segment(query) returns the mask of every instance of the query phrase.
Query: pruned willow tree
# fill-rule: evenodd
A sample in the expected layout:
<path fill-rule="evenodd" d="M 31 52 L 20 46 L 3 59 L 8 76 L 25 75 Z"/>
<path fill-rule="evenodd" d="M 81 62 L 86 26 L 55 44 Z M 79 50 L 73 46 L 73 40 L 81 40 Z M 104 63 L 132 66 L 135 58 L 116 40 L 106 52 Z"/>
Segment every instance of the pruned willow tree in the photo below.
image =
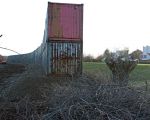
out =
<path fill-rule="evenodd" d="M 107 48 L 107 51 L 106 49 L 104 53 L 105 61 L 105 62 L 111 71 L 113 76 L 113 78 L 112 79 L 115 84 L 122 86 L 127 86 L 129 81 L 129 75 L 131 72 L 136 66 L 138 62 L 138 60 L 131 59 L 128 53 L 129 50 L 128 49 L 120 50 L 119 50 L 115 52 L 110 52 Z"/>

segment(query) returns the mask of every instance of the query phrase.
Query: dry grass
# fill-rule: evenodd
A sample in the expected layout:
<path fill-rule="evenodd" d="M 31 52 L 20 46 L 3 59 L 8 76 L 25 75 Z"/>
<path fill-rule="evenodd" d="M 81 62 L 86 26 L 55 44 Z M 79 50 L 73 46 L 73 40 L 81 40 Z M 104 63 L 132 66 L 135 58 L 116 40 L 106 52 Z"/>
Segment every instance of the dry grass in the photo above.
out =
<path fill-rule="evenodd" d="M 150 100 L 149 94 L 145 93 L 141 93 L 133 89 L 125 87 L 121 87 L 113 85 L 102 85 L 98 86 L 93 84 L 87 83 L 83 79 L 83 84 L 77 82 L 80 81 L 72 81 L 63 85 L 57 84 L 53 84 L 51 89 L 46 83 L 41 89 L 43 99 L 37 100 L 32 100 L 28 95 L 18 101 L 5 101 L 1 102 L 0 115 L 0 119 L 23 120 L 42 120 L 40 119 L 47 120 L 146 120 L 150 119 L 150 104 L 149 100 Z M 81 77 L 80 80 L 85 78 Z"/>
<path fill-rule="evenodd" d="M 32 87 L 25 84 L 26 81 L 25 79 L 17 83 L 17 86 L 22 85 L 22 87 L 24 83 L 28 90 L 19 96 L 19 94 L 13 94 L 16 98 L 18 97 L 20 99 L 8 99 L 8 96 L 3 97 L 0 101 L 0 119 L 5 120 L 150 120 L 150 96 L 148 91 L 143 91 L 128 87 L 122 87 L 111 84 L 104 84 L 98 81 L 102 81 L 103 77 L 98 79 L 93 79 L 89 77 L 90 76 L 85 74 L 81 77 L 77 78 L 60 78 L 44 77 L 39 74 L 33 80 L 32 74 L 33 76 L 33 71 L 29 71 L 30 75 L 27 76 L 28 82 L 32 82 Z M 35 91 L 38 90 L 38 95 L 37 99 L 31 95 L 33 95 L 32 91 Z M 34 89 L 35 85 L 37 88 L 37 83 L 40 89 Z M 19 87 L 14 87 L 12 88 L 17 90 Z M 34 71 L 37 75 L 38 72 L 35 69 Z M 26 73 L 23 74 L 27 75 Z M 33 89 L 28 89 L 31 88 Z M 21 93 L 21 89 L 20 90 Z"/>

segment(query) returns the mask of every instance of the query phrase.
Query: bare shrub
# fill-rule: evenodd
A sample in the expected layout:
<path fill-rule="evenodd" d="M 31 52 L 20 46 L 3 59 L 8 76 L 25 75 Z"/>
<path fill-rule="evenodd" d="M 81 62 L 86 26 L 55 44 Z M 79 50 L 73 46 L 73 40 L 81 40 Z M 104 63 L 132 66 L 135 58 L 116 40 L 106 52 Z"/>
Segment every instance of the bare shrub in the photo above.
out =
<path fill-rule="evenodd" d="M 55 91 L 50 97 L 51 91 L 48 91 L 49 88 L 45 86 L 45 90 L 48 93 L 44 93 L 45 95 L 42 100 L 32 100 L 27 96 L 19 101 L 15 102 L 8 102 L 1 104 L 0 113 L 0 119 L 23 120 L 28 120 L 26 119 L 33 120 L 126 120 L 124 119 L 131 120 L 145 120 L 150 119 L 150 105 L 149 101 L 150 99 L 148 94 L 146 99 L 142 94 L 135 90 L 130 88 L 117 86 L 115 85 L 102 85 L 94 89 L 94 86 L 91 86 L 90 90 L 88 90 L 89 85 L 88 87 L 79 88 L 71 86 L 65 87 L 59 86 L 55 86 L 59 88 L 56 89 L 55 87 Z"/>
<path fill-rule="evenodd" d="M 115 52 L 109 52 L 109 50 L 107 50 L 104 55 L 105 57 L 105 62 L 109 68 L 112 72 L 113 76 L 113 79 L 112 79 L 114 83 L 115 83 L 122 86 L 127 86 L 128 84 L 129 79 L 129 75 L 131 72 L 136 66 L 138 62 L 138 60 L 136 60 L 130 59 L 130 56 L 128 54 L 128 50 L 119 50 Z"/>
<path fill-rule="evenodd" d="M 64 99 L 62 103 L 63 104 L 61 104 L 54 108 L 50 108 L 48 113 L 42 116 L 44 117 L 41 117 L 45 120 L 53 120 L 57 119 L 66 120 L 80 120 L 78 119 L 85 120 L 94 120 L 98 119 L 107 120 L 122 120 L 126 119 L 129 120 L 133 120 L 137 119 L 138 120 L 145 119 L 149 119 L 150 117 L 150 111 L 148 107 L 150 104 L 148 103 L 148 99 L 146 99 L 139 93 L 133 89 L 125 87 L 122 87 L 114 85 L 100 85 L 95 94 L 93 95 L 91 100 L 90 98 L 90 94 L 88 94 L 89 97 L 86 97 L 75 94 L 71 94 L 70 97 Z"/>

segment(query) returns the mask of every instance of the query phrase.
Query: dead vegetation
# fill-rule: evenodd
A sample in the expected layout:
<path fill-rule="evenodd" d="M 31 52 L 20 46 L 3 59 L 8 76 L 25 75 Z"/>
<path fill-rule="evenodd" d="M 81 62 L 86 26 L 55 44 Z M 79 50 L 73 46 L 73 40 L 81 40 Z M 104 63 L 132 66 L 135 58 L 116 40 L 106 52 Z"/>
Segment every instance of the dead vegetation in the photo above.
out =
<path fill-rule="evenodd" d="M 23 89 L 19 89 L 20 94 L 12 94 L 17 98 L 12 100 L 9 93 L 0 100 L 0 119 L 5 120 L 150 120 L 150 99 L 149 92 L 147 91 L 136 90 L 136 89 L 129 87 L 121 87 L 117 85 L 109 84 L 104 84 L 97 82 L 103 78 L 99 78 L 99 80 L 89 78 L 85 73 L 82 77 L 76 78 L 70 78 L 66 77 L 66 78 L 45 77 L 39 74 L 38 69 L 34 69 L 30 66 L 30 70 L 22 74 L 24 79 L 16 84 L 17 86 L 21 85 L 21 86 L 25 85 L 27 90 Z M 38 90 L 38 95 L 37 100 L 35 97 L 33 92 L 31 91 L 35 91 Z M 13 86 L 9 91 L 9 92 L 19 88 L 14 86 Z M 28 83 L 33 83 L 30 87 L 25 81 L 27 80 Z M 25 92 L 21 91 L 27 91 Z"/>

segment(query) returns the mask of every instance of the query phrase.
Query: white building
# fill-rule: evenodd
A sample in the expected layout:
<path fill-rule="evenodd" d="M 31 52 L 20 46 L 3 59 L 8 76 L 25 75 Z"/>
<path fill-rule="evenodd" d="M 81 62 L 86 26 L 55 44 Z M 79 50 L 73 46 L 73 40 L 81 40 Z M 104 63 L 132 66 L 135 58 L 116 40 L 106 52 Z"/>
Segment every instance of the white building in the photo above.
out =
<path fill-rule="evenodd" d="M 150 60 L 150 46 L 147 46 L 143 47 L 143 49 L 142 60 Z"/>

